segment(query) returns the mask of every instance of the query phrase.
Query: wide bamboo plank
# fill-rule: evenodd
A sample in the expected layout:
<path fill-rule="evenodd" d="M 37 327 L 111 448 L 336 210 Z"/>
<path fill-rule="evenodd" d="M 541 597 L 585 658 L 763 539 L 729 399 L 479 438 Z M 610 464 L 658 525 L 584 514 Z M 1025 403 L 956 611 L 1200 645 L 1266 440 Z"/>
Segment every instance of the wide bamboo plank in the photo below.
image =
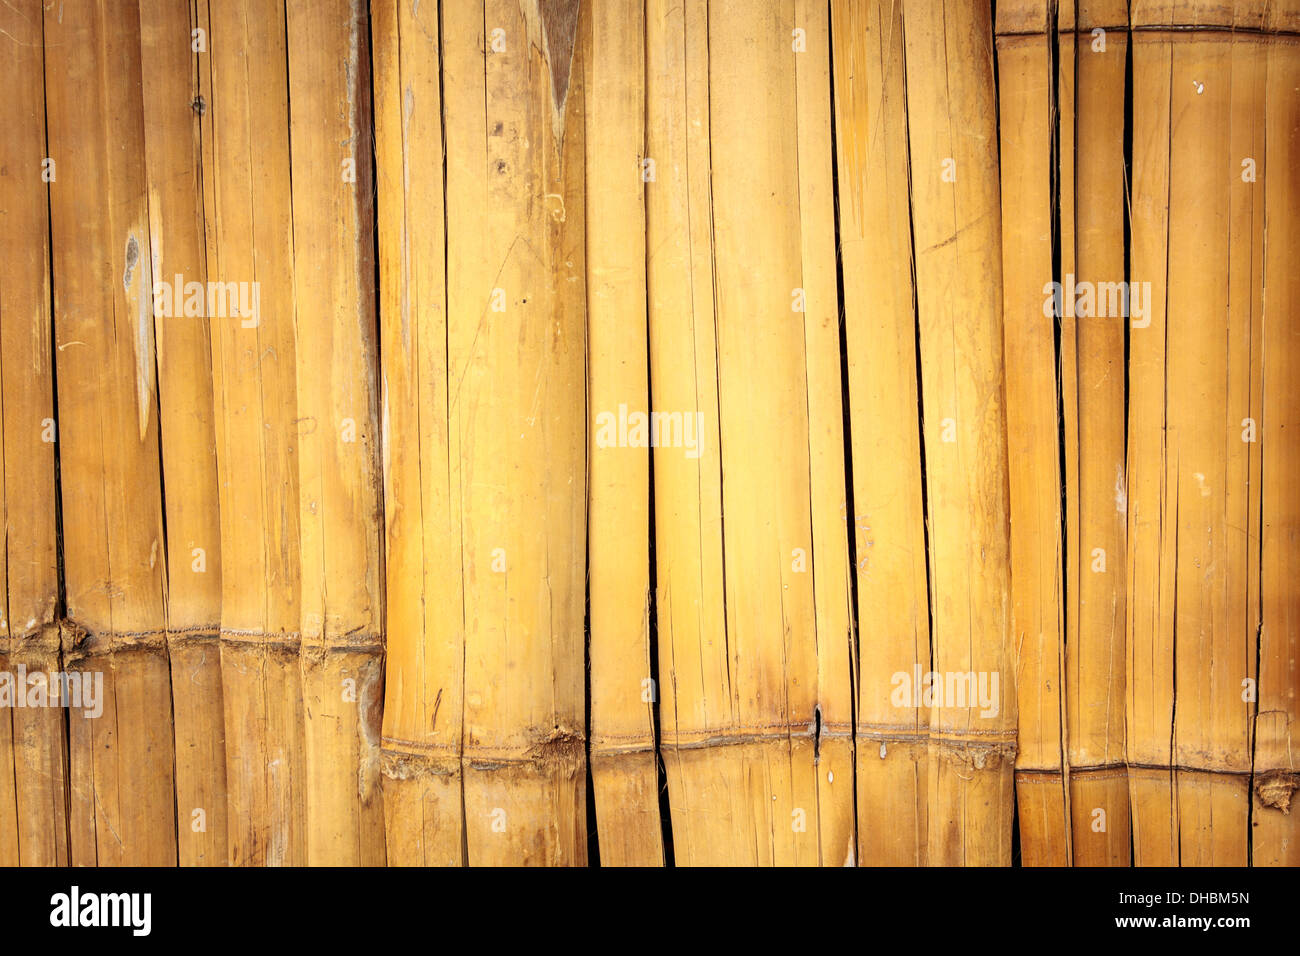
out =
<path fill-rule="evenodd" d="M 463 790 L 467 859 L 470 864 L 574 865 L 587 862 L 584 656 L 585 474 L 585 328 L 583 74 L 575 4 L 487 0 L 442 8 L 444 114 L 446 121 L 448 381 L 453 460 L 459 460 L 460 546 L 464 579 Z"/>
<path fill-rule="evenodd" d="M 1001 230 L 990 10 L 977 4 L 925 2 L 904 2 L 906 74 L 920 352 L 931 597 L 933 669 L 945 687 L 932 708 L 928 811 L 927 862 L 932 865 L 1008 865 L 1011 861 L 1010 833 L 1016 732 L 1016 704 L 1010 602 L 1006 422 L 1004 407 Z"/>
<path fill-rule="evenodd" d="M 647 9 L 649 151 L 658 175 L 649 192 L 651 386 L 656 408 L 703 415 L 697 450 L 658 447 L 655 462 L 657 546 L 664 737 L 676 859 L 685 863 L 841 864 L 854 858 L 848 742 L 849 606 L 841 508 L 843 489 L 834 426 L 839 404 L 823 391 L 838 359 L 830 314 L 835 308 L 825 262 L 807 260 L 831 234 L 829 169 L 811 157 L 816 141 L 829 142 L 829 41 L 825 16 L 812 7 L 734 2 L 673 9 L 654 3 Z M 681 340 L 697 342 L 691 367 L 671 370 Z M 830 433 L 810 429 L 809 408 L 817 408 Z M 712 303 L 695 277 L 711 273 Z M 790 116 L 799 117 L 799 135 L 790 137 Z M 824 728 L 828 760 L 821 765 Z M 811 165 L 803 179 L 801 156 Z"/>
<path fill-rule="evenodd" d="M 1256 420 L 1261 356 L 1262 223 L 1258 182 L 1247 181 L 1242 158 L 1263 152 L 1265 40 L 1251 34 L 1135 33 L 1133 281 L 1152 281 L 1150 324 L 1134 319 L 1130 336 L 1130 628 L 1129 754 L 1134 805 L 1134 862 L 1240 866 L 1248 861 L 1251 747 L 1259 615 L 1258 514 L 1261 505 L 1257 440 L 1247 422 Z M 1164 96 L 1164 107 L 1137 109 L 1152 96 Z M 1167 234 L 1163 214 L 1149 212 L 1157 203 L 1167 208 Z"/>
<path fill-rule="evenodd" d="M 150 228 L 147 207 L 139 13 L 135 3 L 110 11 L 86 3 L 44 9 L 44 37 L 49 151 L 61 174 L 49 190 L 53 244 L 55 349 L 57 362 L 66 618 L 62 623 L 63 667 L 103 684 L 103 712 L 69 711 L 71 862 L 75 865 L 174 865 L 177 861 L 173 741 L 164 593 L 166 550 L 162 511 Z"/>

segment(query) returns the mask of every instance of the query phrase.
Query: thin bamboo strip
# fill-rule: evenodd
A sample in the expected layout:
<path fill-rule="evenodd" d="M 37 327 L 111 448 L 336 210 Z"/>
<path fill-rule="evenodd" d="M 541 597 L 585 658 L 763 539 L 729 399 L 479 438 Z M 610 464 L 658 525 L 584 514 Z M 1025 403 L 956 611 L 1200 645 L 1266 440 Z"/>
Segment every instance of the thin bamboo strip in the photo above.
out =
<path fill-rule="evenodd" d="M 828 4 L 809 0 L 795 0 L 793 30 L 800 30 L 806 49 L 795 53 L 798 197 L 802 273 L 805 373 L 807 392 L 809 483 L 812 541 L 815 563 L 813 580 L 816 636 L 816 692 L 811 702 L 817 721 L 815 758 L 820 862 L 829 865 L 852 865 L 857 859 L 853 682 L 856 654 L 853 627 L 852 585 L 847 508 L 843 390 L 839 326 L 840 306 L 837 282 L 831 58 L 832 28 Z"/>
<path fill-rule="evenodd" d="M 185 0 L 165 0 L 140 5 L 142 86 L 151 265 L 155 283 L 172 285 L 169 314 L 161 314 L 155 302 L 160 425 L 166 525 L 166 609 L 176 741 L 176 787 L 179 861 L 183 865 L 224 865 L 227 859 L 226 768 L 219 635 L 221 604 L 221 548 L 216 469 L 209 318 L 184 314 L 180 293 L 188 282 L 207 283 L 202 199 L 197 70 L 191 4 Z"/>
<path fill-rule="evenodd" d="M 927 862 L 931 864 L 1009 865 L 1016 713 L 1009 593 L 1006 419 L 1003 403 L 1001 240 L 990 10 L 977 4 L 946 5 L 926 0 L 904 3 L 906 71 L 915 235 L 930 562 L 933 668 L 945 690 L 934 700 L 929 784 Z"/>
<path fill-rule="evenodd" d="M 164 573 L 166 558 L 161 497 L 149 230 L 145 177 L 139 15 L 135 3 L 110 11 L 87 4 L 54 5 L 43 12 L 47 84 L 48 147 L 60 173 L 51 190 L 61 476 L 67 619 L 63 624 L 64 667 L 103 684 L 102 712 L 70 710 L 71 862 L 75 865 L 174 865 L 177 860 L 171 696 L 165 633 Z"/>
<path fill-rule="evenodd" d="M 1173 515 L 1162 495 L 1165 448 L 1164 370 L 1166 357 L 1166 244 L 1170 214 L 1170 93 L 1172 50 L 1168 43 L 1154 42 L 1135 32 L 1132 56 L 1133 87 L 1130 282 L 1149 281 L 1149 324 L 1130 330 L 1127 471 L 1128 502 L 1126 642 L 1127 646 L 1126 735 L 1135 865 L 1174 865 L 1178 858 L 1170 770 L 1170 733 L 1173 718 L 1172 637 L 1172 574 L 1159 574 L 1173 548 L 1173 536 L 1161 532 Z"/>
<path fill-rule="evenodd" d="M 1300 774 L 1294 737 L 1298 714 L 1297 693 L 1300 688 L 1300 561 L 1300 506 L 1294 480 L 1300 466 L 1300 353 L 1296 316 L 1300 306 L 1300 276 L 1295 266 L 1300 240 L 1294 212 L 1300 204 L 1300 118 L 1296 92 L 1300 87 L 1300 46 L 1292 38 L 1272 40 L 1266 48 L 1265 154 L 1262 179 L 1253 189 L 1263 192 L 1267 221 L 1263 254 L 1265 296 L 1262 311 L 1262 417 L 1260 425 L 1262 468 L 1261 590 L 1262 624 L 1259 640 L 1259 687 L 1253 768 L 1252 865 L 1300 866 L 1300 820 L 1295 799 Z M 1252 409 L 1260 407 L 1260 397 L 1252 394 Z M 1251 470 L 1252 483 L 1259 472 Z"/>
<path fill-rule="evenodd" d="M 300 668 L 300 570 L 295 313 L 284 7 L 252 2 L 210 4 L 200 0 L 198 22 L 207 32 L 209 54 L 201 59 L 203 174 L 209 281 L 256 284 L 257 316 L 223 316 L 212 321 L 211 333 L 221 530 L 222 574 L 221 660 L 226 734 L 229 861 L 232 865 L 301 865 L 307 861 L 303 690 Z"/>
<path fill-rule="evenodd" d="M 1021 854 L 1025 866 L 1068 865 L 1071 859 L 1070 815 L 1064 759 L 1064 599 L 1060 456 L 1056 376 L 1055 313 L 1044 308 L 1044 289 L 1050 290 L 1053 275 L 1052 210 L 1052 63 L 1049 34 L 1041 32 L 998 37 L 1005 377 L 1009 466 L 1011 592 L 1015 645 L 1017 649 L 1018 735 L 1016 774 Z M 1062 157 L 1072 147 L 1061 138 Z"/>
<path fill-rule="evenodd" d="M 656 408 L 677 410 L 697 423 L 698 457 L 688 457 L 681 448 L 658 447 L 654 452 L 655 536 L 662 741 L 671 806 L 675 861 L 687 865 L 743 856 L 733 853 L 739 821 L 727 787 L 710 783 L 696 771 L 700 761 L 694 746 L 708 739 L 725 739 L 732 712 L 724 598 L 721 458 L 719 449 L 717 332 L 711 213 L 709 64 L 707 4 L 695 0 L 676 7 L 667 0 L 648 0 L 646 7 L 647 96 L 646 149 L 647 280 L 651 378 Z"/>
<path fill-rule="evenodd" d="M 864 865 L 919 865 L 925 863 L 928 710 L 913 700 L 893 700 L 899 673 L 908 681 L 931 670 L 914 299 L 901 3 L 878 0 L 835 0 L 831 8 L 840 248 L 842 264 L 854 513 L 843 512 L 855 538 L 860 652 L 856 677 L 858 758 L 857 763 L 858 859 Z"/>
<path fill-rule="evenodd" d="M 1261 219 L 1255 185 L 1246 181 L 1239 151 L 1261 152 L 1264 48 L 1257 36 L 1143 32 L 1135 35 L 1135 144 L 1152 131 L 1138 122 L 1137 96 L 1164 95 L 1169 114 L 1143 112 L 1145 123 L 1173 123 L 1164 158 L 1135 153 L 1135 198 L 1140 170 L 1168 193 L 1168 232 L 1153 229 L 1135 207 L 1133 282 L 1149 278 L 1143 267 L 1160 271 L 1149 328 L 1133 321 L 1130 377 L 1134 398 L 1129 434 L 1130 470 L 1142 468 L 1141 499 L 1130 493 L 1131 604 L 1141 604 L 1159 581 L 1159 611 L 1153 620 L 1135 609 L 1130 612 L 1130 713 L 1141 720 L 1129 738 L 1130 760 L 1144 767 L 1131 775 L 1135 807 L 1135 856 L 1137 863 L 1245 864 L 1248 846 L 1251 699 L 1256 673 L 1258 566 L 1251 557 L 1251 530 L 1260 505 L 1258 471 L 1246 429 L 1260 362 Z"/>
<path fill-rule="evenodd" d="M 464 639 L 459 455 L 451 453 L 458 436 L 451 430 L 444 208 L 444 167 L 440 45 L 441 23 L 432 5 L 421 14 L 414 5 L 385 0 L 372 4 L 380 275 L 386 542 L 387 645 L 383 745 L 383 783 L 388 862 L 395 865 L 464 864 L 461 770 Z"/>
<path fill-rule="evenodd" d="M 583 626 L 585 535 L 585 316 L 583 236 L 583 99 L 581 49 L 575 46 L 577 4 L 488 0 L 483 4 L 454 4 L 443 7 L 443 78 L 445 94 L 449 406 L 454 432 L 452 456 L 459 458 L 465 627 L 463 769 L 466 839 L 469 863 L 579 864 L 587 861 Z"/>
<path fill-rule="evenodd" d="M 588 506 L 591 723 L 590 752 L 601 864 L 663 865 L 653 717 L 657 690 L 650 676 L 649 449 L 605 444 L 611 420 L 616 429 L 620 411 L 644 415 L 650 412 L 646 320 L 644 187 L 639 164 L 644 147 L 645 39 L 643 3 L 587 4 L 582 21 L 586 98 L 586 224 L 588 391 Z M 657 436 L 672 437 L 672 409 Z"/>
<path fill-rule="evenodd" d="M 1058 23 L 1061 154 L 1061 261 L 1062 305 L 1068 296 L 1073 304 L 1061 319 L 1062 411 L 1065 431 L 1066 567 L 1065 693 L 1072 857 L 1076 865 L 1129 865 L 1130 819 L 1124 745 L 1124 667 L 1126 479 L 1125 470 L 1125 316 L 1108 293 L 1124 281 L 1125 146 L 1124 113 L 1127 42 L 1126 3 L 1063 6 Z M 1091 314 L 1080 314 L 1075 289 L 1097 289 Z"/>
<path fill-rule="evenodd" d="M 0 170 L 0 214 L 6 226 L 0 233 L 0 505 L 3 512 L 5 548 L 0 549 L 0 577 L 4 602 L 0 609 L 0 668 L 16 685 L 19 665 L 29 674 L 60 670 L 58 626 L 59 588 L 56 530 L 55 429 L 52 326 L 50 310 L 49 233 L 41 6 L 33 0 L 0 8 L 0 31 L 6 38 L 8 65 L 0 76 Z M 4 865 L 66 866 L 68 857 L 66 717 L 62 709 L 17 707 L 9 700 L 0 716 L 0 805 L 0 862 Z"/>
<path fill-rule="evenodd" d="M 295 312 L 302 593 L 302 679 L 306 725 L 307 862 L 313 865 L 382 865 L 385 858 L 379 751 L 382 698 L 382 564 L 379 529 L 382 509 L 378 440 L 377 334 L 375 304 L 373 175 L 371 166 L 370 61 L 367 18 L 361 0 L 331 0 L 329 4 L 287 5 Z"/>

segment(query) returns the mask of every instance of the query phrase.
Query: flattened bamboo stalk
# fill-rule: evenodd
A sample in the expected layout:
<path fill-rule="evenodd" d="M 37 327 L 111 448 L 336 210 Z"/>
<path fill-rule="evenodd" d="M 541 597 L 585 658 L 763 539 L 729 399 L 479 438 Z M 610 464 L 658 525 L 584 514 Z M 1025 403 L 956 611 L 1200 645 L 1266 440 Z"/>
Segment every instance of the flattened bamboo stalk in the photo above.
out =
<path fill-rule="evenodd" d="M 62 637 L 65 668 L 102 685 L 102 713 L 76 708 L 69 712 L 71 777 L 71 862 L 75 865 L 174 865 L 177 861 L 172 716 L 165 630 L 164 571 L 167 558 L 162 516 L 150 242 L 145 179 L 139 16 L 136 4 L 109 11 L 86 3 L 45 9 L 44 34 L 47 83 L 48 146 L 59 171 L 51 193 L 62 502 L 67 605 Z"/>
<path fill-rule="evenodd" d="M 801 47 L 795 50 L 798 198 L 802 274 L 805 374 L 807 390 L 808 446 L 812 553 L 816 558 L 813 581 L 816 635 L 816 690 L 811 702 L 818 723 L 814 756 L 820 860 L 823 865 L 852 865 L 858 856 L 855 813 L 854 670 L 856 665 L 847 512 L 843 391 L 839 326 L 841 308 L 837 283 L 831 57 L 832 32 L 829 5 L 811 0 L 795 0 L 792 44 Z"/>
<path fill-rule="evenodd" d="M 460 458 L 449 414 L 450 389 L 445 247 L 443 121 L 441 90 L 440 21 L 435 7 L 419 8 L 392 0 L 372 4 L 380 280 L 387 642 L 382 758 L 387 858 L 392 865 L 459 865 L 464 863 L 461 752 L 463 718 L 464 606 L 461 552 Z"/>
<path fill-rule="evenodd" d="M 664 679 L 664 733 L 677 860 L 688 863 L 842 864 L 854 855 L 850 787 L 834 786 L 834 766 L 847 773 L 848 605 L 845 542 L 834 543 L 844 490 L 835 487 L 833 442 L 810 432 L 809 408 L 834 416 L 822 382 L 809 392 L 810 362 L 819 373 L 838 364 L 837 337 L 825 323 L 835 304 L 824 266 L 806 262 L 830 227 L 830 171 L 812 169 L 801 184 L 799 160 L 820 136 L 829 150 L 829 108 L 824 101 L 829 48 L 824 13 L 799 24 L 794 3 L 730 2 L 675 11 L 654 3 L 648 10 L 650 149 L 658 180 L 650 189 L 651 386 L 656 406 L 718 420 L 698 428 L 700 444 L 684 467 L 682 449 L 658 448 L 655 457 L 657 505 L 661 669 Z M 821 768 L 819 720 L 826 699 L 825 719 L 839 720 L 837 754 Z M 682 342 L 696 342 L 694 367 L 673 371 Z M 820 634 L 815 594 L 825 594 L 824 622 L 839 633 Z M 714 304 L 704 299 L 698 276 L 713 272 Z M 824 579 L 815 537 L 827 534 Z M 809 473 L 814 464 L 829 471 L 814 482 Z M 712 162 L 712 196 L 704 191 Z"/>
<path fill-rule="evenodd" d="M 1067 296 L 1074 304 L 1061 317 L 1061 388 L 1065 443 L 1066 540 L 1065 675 L 1066 732 L 1072 857 L 1075 865 L 1129 865 L 1130 819 L 1124 745 L 1124 666 L 1126 481 L 1125 465 L 1125 314 L 1111 306 L 1112 294 L 1124 280 L 1125 149 L 1123 128 L 1127 42 L 1127 4 L 1119 2 L 1089 6 L 1063 5 L 1059 13 L 1060 217 L 1062 306 Z M 1091 310 L 1080 310 L 1076 287 L 1097 292 Z"/>
<path fill-rule="evenodd" d="M 920 437 L 906 108 L 901 3 L 876 0 L 836 0 L 832 5 L 840 255 L 842 263 L 854 512 L 843 511 L 855 537 L 859 640 L 857 674 L 857 746 L 858 860 L 865 865 L 921 865 L 925 864 L 928 710 L 917 700 L 893 697 L 902 684 L 930 671 L 929 614 Z"/>
<path fill-rule="evenodd" d="M 738 821 L 725 786 L 708 792 L 698 770 L 700 748 L 707 739 L 725 739 L 732 715 L 723 579 L 721 456 L 719 450 L 718 381 L 711 199 L 707 4 L 691 0 L 677 8 L 666 0 L 648 0 L 646 7 L 646 153 L 647 277 L 651 380 L 656 408 L 678 410 L 695 425 L 699 456 L 688 458 L 683 447 L 654 449 L 655 535 L 661 730 L 671 808 L 675 862 L 684 865 L 745 858 L 734 853 Z"/>
<path fill-rule="evenodd" d="M 650 414 L 646 316 L 644 188 L 640 166 L 645 140 L 645 39 L 643 2 L 631 0 L 625 3 L 585 4 L 581 21 L 586 97 L 586 222 L 588 393 L 588 549 L 591 763 L 601 865 L 663 865 L 664 855 L 659 809 L 654 717 L 657 689 L 650 673 L 649 447 L 621 447 L 606 440 L 617 435 L 618 417 Z M 654 437 L 668 439 L 686 424 L 670 410 Z"/>
<path fill-rule="evenodd" d="M 933 865 L 1009 865 L 1016 710 L 1010 613 L 1006 422 L 1003 401 L 1001 242 L 990 11 L 985 5 L 920 0 L 904 4 L 913 219 L 915 235 L 930 562 L 933 668 L 945 688 L 932 709 L 927 862 Z"/>
<path fill-rule="evenodd" d="M 1267 219 L 1262 252 L 1266 294 L 1262 307 L 1261 381 L 1252 384 L 1252 408 L 1262 408 L 1259 452 L 1252 457 L 1251 481 L 1261 480 L 1262 508 L 1260 593 L 1262 616 L 1260 639 L 1258 709 L 1254 727 L 1252 843 L 1251 865 L 1300 866 L 1300 817 L 1295 796 L 1300 780 L 1297 694 L 1300 690 L 1300 613 L 1300 505 L 1295 484 L 1300 462 L 1300 342 L 1297 338 L 1300 291 L 1295 263 L 1300 251 L 1300 237 L 1294 212 L 1300 204 L 1300 114 L 1296 92 L 1300 87 L 1300 46 L 1293 37 L 1276 37 L 1266 47 L 1264 138 L 1267 150 L 1254 189 L 1263 192 Z M 1262 399 L 1253 386 L 1262 387 Z"/>
<path fill-rule="evenodd" d="M 256 294 L 256 314 L 215 316 L 211 333 L 221 530 L 222 575 L 221 658 L 226 739 L 229 859 L 231 865 L 302 865 L 307 861 L 303 690 L 300 666 L 300 569 L 295 314 L 284 7 L 264 3 L 210 4 L 200 0 L 198 22 L 208 33 L 209 54 L 199 62 L 203 101 L 204 197 L 209 281 L 235 283 Z"/>
<path fill-rule="evenodd" d="M 1141 478 L 1139 498 L 1130 480 L 1130 718 L 1138 718 L 1129 740 L 1135 823 L 1135 862 L 1236 865 L 1247 862 L 1252 703 L 1246 690 L 1255 681 L 1259 573 L 1249 532 L 1261 498 L 1245 420 L 1252 417 L 1252 383 L 1259 370 L 1261 258 L 1254 233 L 1262 229 L 1254 183 L 1245 182 L 1240 150 L 1263 132 L 1263 46 L 1257 36 L 1146 32 L 1135 34 L 1134 186 L 1143 181 L 1143 207 L 1134 206 L 1133 282 L 1152 281 L 1150 324 L 1134 315 L 1131 339 L 1130 474 Z M 1167 202 L 1167 233 L 1160 212 L 1144 217 L 1152 205 Z M 1134 26 L 1153 26 L 1145 11 L 1134 10 Z M 1147 107 L 1152 96 L 1163 98 L 1164 106 Z"/>
<path fill-rule="evenodd" d="M 176 788 L 179 862 L 183 865 L 224 865 L 227 860 L 226 768 L 219 635 L 221 604 L 221 549 L 216 467 L 209 317 L 186 313 L 184 292 L 189 283 L 207 284 L 201 176 L 200 115 L 197 61 L 206 54 L 206 36 L 197 36 L 188 0 L 164 0 L 140 5 L 140 28 L 145 155 L 148 194 L 151 269 L 156 286 L 168 286 L 166 296 L 155 296 L 154 308 L 167 540 L 166 607 L 176 745 Z"/>
<path fill-rule="evenodd" d="M 302 587 L 302 656 L 306 757 L 307 861 L 313 865 L 382 865 L 385 859 L 383 813 L 379 776 L 383 612 L 380 534 L 382 508 L 378 451 L 378 409 L 368 27 L 360 0 L 331 0 L 329 4 L 287 5 L 290 138 L 293 146 L 292 193 Z"/>
<path fill-rule="evenodd" d="M 582 75 L 576 4 L 488 0 L 442 7 L 448 272 L 448 402 L 461 513 L 461 557 L 464 577 L 463 798 L 469 864 L 582 864 L 587 860 L 584 653 L 585 485 L 585 303 Z"/>
<path fill-rule="evenodd" d="M 53 351 L 50 297 L 48 198 L 41 5 L 32 0 L 0 7 L 0 30 L 7 39 L 7 67 L 0 76 L 0 169 L 0 208 L 6 227 L 0 231 L 0 491 L 6 546 L 0 553 L 0 579 L 4 584 L 0 621 L 0 672 L 10 675 L 17 693 L 19 666 L 28 674 L 61 670 L 58 627 L 59 591 L 56 522 L 58 503 L 55 480 L 56 431 L 53 386 Z M 0 716 L 0 789 L 0 864 L 33 866 L 67 865 L 68 856 L 66 712 L 56 707 L 17 707 L 11 699 Z"/>
<path fill-rule="evenodd" d="M 1040 22 L 1034 33 L 998 35 L 1005 379 L 1009 466 L 1011 592 L 1015 645 L 1017 649 L 1018 745 L 1015 776 L 1022 860 L 1025 866 L 1068 865 L 1071 859 L 1070 815 L 1064 754 L 1065 724 L 1063 717 L 1065 630 L 1060 455 L 1055 333 L 1056 313 L 1044 308 L 1044 293 L 1053 281 L 1052 210 L 1053 62 L 1046 22 Z M 1073 147 L 1062 131 L 1062 160 Z M 999 20 L 1011 12 L 999 7 Z"/>

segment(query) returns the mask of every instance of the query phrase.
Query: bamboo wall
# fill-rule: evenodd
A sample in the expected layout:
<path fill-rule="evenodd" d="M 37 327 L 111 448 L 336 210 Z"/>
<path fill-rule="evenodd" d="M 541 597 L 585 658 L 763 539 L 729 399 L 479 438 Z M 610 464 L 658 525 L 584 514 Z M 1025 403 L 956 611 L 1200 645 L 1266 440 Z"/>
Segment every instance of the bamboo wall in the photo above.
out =
<path fill-rule="evenodd" d="M 1296 865 L 1300 622 L 1300 231 L 1300 1 L 1249 0 L 707 0 L 13 0 L 0 10 L 0 510 L 0 865 Z M 42 707 L 74 684 L 98 698 Z"/>

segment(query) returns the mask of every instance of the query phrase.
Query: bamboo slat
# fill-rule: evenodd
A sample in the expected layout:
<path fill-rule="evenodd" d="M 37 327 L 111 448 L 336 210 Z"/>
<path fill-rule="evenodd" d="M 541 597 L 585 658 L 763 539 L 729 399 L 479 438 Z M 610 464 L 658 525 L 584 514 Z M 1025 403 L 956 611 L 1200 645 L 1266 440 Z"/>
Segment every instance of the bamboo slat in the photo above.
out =
<path fill-rule="evenodd" d="M 62 630 L 64 668 L 103 683 L 103 711 L 97 718 L 85 710 L 69 712 L 71 862 L 75 865 L 174 865 L 177 860 L 172 723 L 164 598 L 166 553 L 162 511 L 150 231 L 147 207 L 139 13 L 135 3 L 111 12 L 85 3 L 43 10 L 49 151 L 61 174 L 50 190 L 59 427 L 66 607 Z"/>
<path fill-rule="evenodd" d="M 1065 703 L 1072 861 L 1077 865 L 1129 865 L 1130 841 L 1127 775 L 1124 765 L 1124 663 L 1126 482 L 1125 465 L 1125 314 L 1113 307 L 1109 291 L 1125 281 L 1124 219 L 1126 204 L 1124 114 L 1127 39 L 1125 3 L 1108 3 L 1060 10 L 1059 58 L 1061 241 L 1058 283 L 1096 291 L 1090 315 L 1077 300 L 1061 319 L 1061 392 L 1064 429 L 1066 526 Z"/>
<path fill-rule="evenodd" d="M 200 0 L 197 23 L 207 31 L 209 53 L 200 59 L 204 198 L 208 280 L 257 288 L 257 315 L 214 317 L 211 333 L 222 560 L 221 661 L 226 741 L 229 861 L 231 865 L 301 865 L 307 862 L 304 703 L 300 663 L 301 571 L 294 279 L 285 10 L 261 4 L 210 4 Z"/>
<path fill-rule="evenodd" d="M 581 45 L 575 45 L 576 5 L 490 0 L 442 7 L 444 117 L 446 124 L 448 402 L 460 506 L 461 558 L 464 577 L 463 784 L 465 835 L 469 864 L 575 864 L 587 861 L 583 592 L 585 525 L 585 282 Z"/>
<path fill-rule="evenodd" d="M 391 865 L 464 864 L 461 751 L 463 719 L 464 603 L 461 552 L 460 457 L 452 452 L 459 435 L 452 429 L 445 249 L 443 120 L 440 45 L 441 23 L 434 10 L 387 0 L 372 5 L 380 293 L 387 641 L 382 760 L 387 858 Z"/>
<path fill-rule="evenodd" d="M 1039 32 L 997 37 L 999 77 L 1005 377 L 1009 467 L 1011 591 L 1017 666 L 1019 724 L 1016 775 L 1021 854 L 1025 866 L 1068 865 L 1071 857 L 1063 711 L 1065 634 L 1059 421 L 1054 313 L 1045 315 L 1044 292 L 1053 280 L 1053 178 L 1052 174 L 1053 60 L 1049 34 Z M 1062 157 L 1073 146 L 1061 135 Z"/>
<path fill-rule="evenodd" d="M 1010 841 L 1016 714 L 1009 590 L 1006 419 L 1003 402 L 1001 239 L 990 11 L 975 4 L 904 3 L 906 71 L 920 349 L 932 626 L 933 669 L 945 686 L 931 713 L 927 856 L 928 864 L 1009 865 Z"/>
<path fill-rule="evenodd" d="M 6 133 L 0 140 L 0 207 L 5 225 L 0 231 L 0 507 L 4 515 L 5 547 L 0 550 L 0 578 L 4 602 L 0 607 L 0 672 L 17 676 L 20 665 L 29 673 L 59 671 L 59 591 L 55 457 L 57 434 L 54 406 L 49 233 L 42 11 L 39 4 L 29 1 L 0 8 L 0 31 L 8 38 L 7 67 L 0 75 L 0 123 Z M 68 862 L 66 713 L 60 709 L 15 707 L 11 702 L 0 716 L 0 824 L 0 865 L 63 866 Z"/>
<path fill-rule="evenodd" d="M 377 366 L 369 32 L 363 4 L 356 0 L 335 0 L 327 4 L 287 5 L 288 84 L 291 151 L 295 354 L 297 361 L 297 432 L 302 560 L 302 683 L 304 696 L 306 777 L 297 784 L 306 794 L 308 863 L 314 865 L 382 865 L 385 858 L 379 743 L 382 696 L 382 571 L 380 523 L 382 519 Z"/>
<path fill-rule="evenodd" d="M 1130 336 L 1130 628 L 1129 752 L 1136 864 L 1241 865 L 1248 861 L 1251 742 L 1260 612 L 1257 515 L 1261 504 L 1258 454 L 1246 420 L 1257 420 L 1262 331 L 1262 223 L 1258 182 L 1247 181 L 1243 158 L 1263 152 L 1265 37 L 1192 31 L 1134 34 L 1134 209 L 1132 281 L 1152 281 L 1150 326 L 1133 321 Z M 1150 12 L 1134 10 L 1134 26 L 1151 27 Z"/>
<path fill-rule="evenodd" d="M 708 739 L 725 739 L 732 713 L 723 570 L 722 476 L 719 443 L 716 295 L 711 216 L 709 61 L 707 5 L 696 0 L 675 7 L 664 0 L 648 0 L 646 7 L 646 176 L 654 175 L 646 190 L 647 271 L 650 371 L 655 407 L 678 411 L 696 423 L 697 457 L 688 457 L 683 447 L 654 449 L 655 544 L 662 744 L 671 808 L 675 859 L 679 865 L 724 858 L 732 852 L 736 815 L 725 784 L 700 778 L 696 749 Z M 703 816 L 713 811 L 714 856 L 709 855 Z"/>
<path fill-rule="evenodd" d="M 605 442 L 611 420 L 650 413 L 646 317 L 644 188 L 640 164 L 644 150 L 645 36 L 642 6 L 631 3 L 587 5 L 582 21 L 586 100 L 585 133 L 588 395 L 588 549 L 591 770 L 602 865 L 662 865 L 664 858 L 659 810 L 654 718 L 657 687 L 650 670 L 650 450 L 646 447 L 621 447 Z M 659 434 L 671 435 L 671 419 Z"/>
<path fill-rule="evenodd" d="M 1261 408 L 1260 447 L 1250 479 L 1260 478 L 1262 499 L 1259 664 L 1258 702 L 1254 726 L 1252 842 L 1252 865 L 1300 866 L 1300 831 L 1295 794 L 1300 781 L 1296 742 L 1297 692 L 1300 684 L 1300 601 L 1295 582 L 1300 579 L 1300 546 L 1297 531 L 1300 513 L 1295 477 L 1300 465 L 1300 352 L 1296 316 L 1300 298 L 1295 260 L 1300 242 L 1294 212 L 1300 202 L 1300 102 L 1300 49 L 1294 38 L 1270 40 L 1265 51 L 1264 161 L 1254 189 L 1263 193 L 1266 223 L 1262 254 L 1265 290 L 1262 313 L 1262 373 L 1252 394 L 1252 408 Z"/>
<path fill-rule="evenodd" d="M 841 510 L 855 541 L 859 653 L 856 671 L 858 858 L 863 865 L 919 865 L 925 863 L 928 711 L 918 700 L 893 700 L 899 673 L 909 682 L 930 671 L 929 610 L 918 391 L 906 111 L 902 3 L 838 0 L 831 7 L 840 251 L 842 266 L 849 422 L 851 426 L 852 509 Z"/>
<path fill-rule="evenodd" d="M 201 185 L 200 95 L 191 5 L 183 0 L 141 4 L 140 29 L 145 158 L 148 194 L 151 269 L 156 283 L 172 285 L 169 315 L 155 309 L 162 471 L 166 524 L 166 594 L 167 642 L 171 665 L 171 696 L 176 737 L 176 806 L 179 860 L 182 865 L 225 865 L 227 858 L 227 817 L 224 719 L 220 664 L 221 558 L 209 317 L 186 315 L 177 300 L 176 282 L 207 284 L 206 253 Z"/>

